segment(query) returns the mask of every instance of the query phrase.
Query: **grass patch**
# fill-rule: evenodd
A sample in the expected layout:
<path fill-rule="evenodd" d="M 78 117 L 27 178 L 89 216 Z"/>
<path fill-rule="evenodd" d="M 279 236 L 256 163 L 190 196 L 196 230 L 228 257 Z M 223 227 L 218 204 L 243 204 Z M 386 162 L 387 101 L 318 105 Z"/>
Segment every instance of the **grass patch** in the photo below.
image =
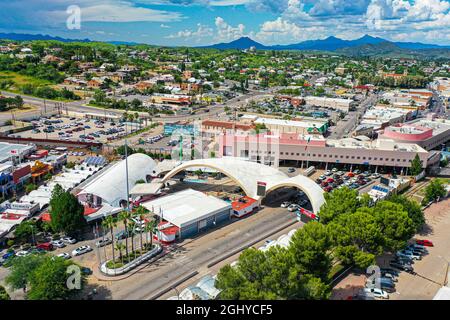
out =
<path fill-rule="evenodd" d="M 36 86 L 44 86 L 53 84 L 50 81 L 39 79 L 29 76 L 19 74 L 15 72 L 7 71 L 1 71 L 0 74 L 0 81 L 10 80 L 14 82 L 14 86 L 13 84 L 15 90 L 19 90 L 19 86 L 20 87 L 24 85 L 29 84 Z"/>

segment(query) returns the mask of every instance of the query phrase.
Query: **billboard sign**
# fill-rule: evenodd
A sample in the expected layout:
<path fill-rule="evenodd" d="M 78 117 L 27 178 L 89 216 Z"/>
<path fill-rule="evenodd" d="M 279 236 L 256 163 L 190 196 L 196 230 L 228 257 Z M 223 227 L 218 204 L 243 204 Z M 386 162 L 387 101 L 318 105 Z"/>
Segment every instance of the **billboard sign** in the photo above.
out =
<path fill-rule="evenodd" d="M 263 197 L 266 195 L 266 189 L 267 183 L 258 181 L 257 184 L 257 195 Z"/>

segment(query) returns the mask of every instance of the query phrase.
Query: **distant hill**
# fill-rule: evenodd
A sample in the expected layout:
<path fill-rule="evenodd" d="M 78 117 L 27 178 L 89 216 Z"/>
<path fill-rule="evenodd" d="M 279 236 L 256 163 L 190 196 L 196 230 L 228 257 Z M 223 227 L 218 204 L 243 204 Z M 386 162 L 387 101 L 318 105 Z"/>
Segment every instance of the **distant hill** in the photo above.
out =
<path fill-rule="evenodd" d="M 254 47 L 261 50 L 264 49 L 270 49 L 270 47 L 267 47 L 253 40 L 248 37 L 242 37 L 238 39 L 228 43 L 220 43 L 209 46 L 204 46 L 199 48 L 211 48 L 223 50 L 230 49 L 241 49 L 239 50 L 249 49 L 250 47 Z"/>
<path fill-rule="evenodd" d="M 247 49 L 253 46 L 258 49 L 275 50 L 306 50 L 329 51 L 334 51 L 353 52 L 348 48 L 367 46 L 372 49 L 368 52 L 377 51 L 384 52 L 385 50 L 389 50 L 389 48 L 395 51 L 398 49 L 421 50 L 428 49 L 450 49 L 450 46 L 442 46 L 431 44 L 427 44 L 416 42 L 392 42 L 381 38 L 364 35 L 363 37 L 352 40 L 345 40 L 332 36 L 325 39 L 317 40 L 310 40 L 288 45 L 278 45 L 266 46 L 247 37 L 243 37 L 228 43 L 220 43 L 204 47 L 202 48 L 229 49 Z M 362 53 L 364 52 L 364 47 L 356 50 Z M 380 46 L 377 50 L 373 50 L 376 46 Z"/>
<path fill-rule="evenodd" d="M 409 45 L 401 46 L 396 43 L 386 41 L 376 44 L 366 44 L 353 47 L 340 48 L 334 52 L 345 55 L 358 57 L 363 56 L 393 57 L 404 58 L 434 58 L 432 59 L 441 58 L 450 59 L 450 48 L 436 46 L 438 47 L 429 47 L 425 45 L 420 46 L 418 45 Z"/>
<path fill-rule="evenodd" d="M 69 39 L 47 35 L 37 34 L 27 34 L 7 33 L 0 33 L 0 39 L 4 39 L 22 41 L 43 40 L 51 40 L 63 42 L 90 42 L 90 40 L 88 39 Z"/>

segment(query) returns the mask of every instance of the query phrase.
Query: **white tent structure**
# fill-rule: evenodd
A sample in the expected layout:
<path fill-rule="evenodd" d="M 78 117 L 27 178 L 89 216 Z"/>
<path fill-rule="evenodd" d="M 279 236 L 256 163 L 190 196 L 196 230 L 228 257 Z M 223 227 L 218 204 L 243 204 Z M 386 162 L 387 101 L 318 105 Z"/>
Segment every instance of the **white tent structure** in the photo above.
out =
<path fill-rule="evenodd" d="M 108 168 L 97 177 L 84 186 L 77 196 L 92 194 L 102 199 L 102 201 L 107 203 L 113 207 L 120 207 L 121 201 L 126 200 L 126 189 L 127 185 L 125 171 L 126 173 L 126 161 L 123 160 Z M 154 160 L 145 154 L 133 154 L 128 157 L 128 183 L 130 190 L 138 180 L 146 180 L 146 176 L 157 166 Z"/>
<path fill-rule="evenodd" d="M 180 172 L 193 167 L 209 168 L 222 173 L 235 181 L 236 184 L 240 186 L 247 196 L 257 200 L 261 199 L 257 192 L 258 186 L 258 182 L 262 182 L 266 184 L 266 194 L 277 189 L 285 187 L 295 187 L 303 191 L 308 197 L 311 203 L 314 212 L 318 213 L 321 207 L 325 201 L 322 188 L 314 181 L 302 175 L 300 175 L 290 178 L 284 173 L 273 167 L 233 157 L 225 157 L 221 158 L 199 159 L 185 162 L 170 171 L 162 180 L 163 184 Z"/>

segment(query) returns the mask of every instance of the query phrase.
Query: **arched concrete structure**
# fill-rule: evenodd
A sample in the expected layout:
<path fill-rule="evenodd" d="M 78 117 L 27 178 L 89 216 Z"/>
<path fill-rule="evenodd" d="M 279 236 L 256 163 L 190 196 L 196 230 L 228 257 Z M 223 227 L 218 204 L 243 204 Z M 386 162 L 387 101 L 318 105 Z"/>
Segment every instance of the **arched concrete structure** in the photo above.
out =
<path fill-rule="evenodd" d="M 285 174 L 275 168 L 254 162 L 247 161 L 236 158 L 222 157 L 224 158 L 200 159 L 184 162 L 166 174 L 162 181 L 164 183 L 180 172 L 189 168 L 195 167 L 212 169 L 222 173 L 232 179 L 248 196 L 258 200 L 262 197 L 257 196 L 257 183 L 262 182 L 266 183 L 266 194 L 274 190 L 285 187 L 295 187 L 305 192 L 309 199 L 312 205 L 313 211 L 317 214 L 324 201 L 324 193 L 321 187 L 312 180 L 304 176 L 300 175 L 290 178 Z"/>

